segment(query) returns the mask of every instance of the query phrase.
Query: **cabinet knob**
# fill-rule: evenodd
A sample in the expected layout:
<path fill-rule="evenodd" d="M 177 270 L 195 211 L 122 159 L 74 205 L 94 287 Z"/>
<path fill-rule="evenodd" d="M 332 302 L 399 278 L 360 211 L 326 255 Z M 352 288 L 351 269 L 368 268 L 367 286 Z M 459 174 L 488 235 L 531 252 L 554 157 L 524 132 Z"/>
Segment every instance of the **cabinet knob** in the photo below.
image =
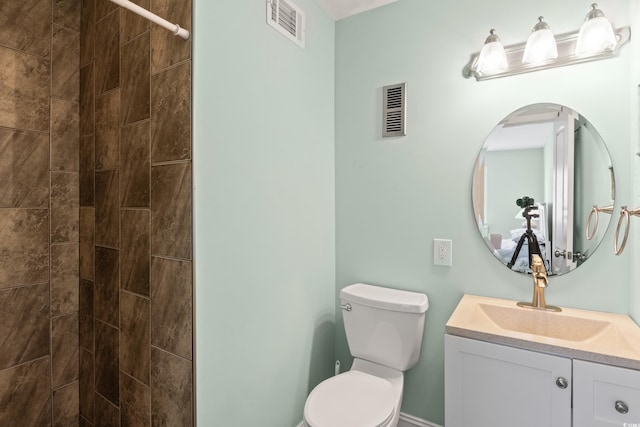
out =
<path fill-rule="evenodd" d="M 619 400 L 617 400 L 614 406 L 616 411 L 621 414 L 627 414 L 629 410 L 629 409 L 628 405 L 624 402 Z"/>
<path fill-rule="evenodd" d="M 558 377 L 556 381 L 556 385 L 561 389 L 565 389 L 567 388 L 569 384 L 567 380 L 563 377 Z"/>

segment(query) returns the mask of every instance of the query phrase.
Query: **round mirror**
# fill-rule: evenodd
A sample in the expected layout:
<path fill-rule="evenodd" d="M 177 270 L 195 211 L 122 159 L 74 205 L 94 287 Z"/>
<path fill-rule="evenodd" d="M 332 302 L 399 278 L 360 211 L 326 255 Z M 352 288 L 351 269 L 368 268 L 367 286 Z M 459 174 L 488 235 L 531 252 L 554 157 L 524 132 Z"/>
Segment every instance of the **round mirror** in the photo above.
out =
<path fill-rule="evenodd" d="M 513 271 L 530 274 L 531 257 L 539 253 L 549 275 L 564 274 L 578 267 L 591 256 L 601 241 L 610 222 L 615 196 L 615 181 L 612 163 L 606 145 L 596 130 L 581 114 L 567 107 L 555 104 L 534 104 L 522 108 L 510 114 L 495 127 L 486 140 L 477 158 L 473 174 L 472 195 L 474 215 L 480 232 L 488 247 L 501 262 Z"/>

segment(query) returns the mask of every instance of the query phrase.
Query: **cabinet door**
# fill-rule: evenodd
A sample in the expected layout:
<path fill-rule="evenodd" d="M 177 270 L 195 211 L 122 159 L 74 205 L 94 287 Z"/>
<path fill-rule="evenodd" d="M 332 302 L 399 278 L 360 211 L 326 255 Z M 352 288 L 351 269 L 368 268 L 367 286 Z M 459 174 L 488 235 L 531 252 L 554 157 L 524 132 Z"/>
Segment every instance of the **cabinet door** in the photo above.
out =
<path fill-rule="evenodd" d="M 633 370 L 577 360 L 574 360 L 574 427 L 640 427 L 640 372 Z"/>
<path fill-rule="evenodd" d="M 571 427 L 571 422 L 571 359 L 569 359 L 445 334 L 445 427 Z"/>

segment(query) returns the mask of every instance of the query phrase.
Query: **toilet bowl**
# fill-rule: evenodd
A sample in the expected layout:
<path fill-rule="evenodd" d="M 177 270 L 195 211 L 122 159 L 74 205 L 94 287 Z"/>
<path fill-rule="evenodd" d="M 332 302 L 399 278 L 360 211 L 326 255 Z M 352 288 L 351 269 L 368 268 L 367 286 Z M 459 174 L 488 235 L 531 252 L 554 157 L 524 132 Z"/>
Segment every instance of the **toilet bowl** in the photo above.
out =
<path fill-rule="evenodd" d="M 356 359 L 351 370 L 323 381 L 310 393 L 305 404 L 304 413 L 304 427 L 389 427 L 396 426 L 399 418 L 403 386 L 403 373 L 383 366 L 377 366 L 370 362 Z"/>
<path fill-rule="evenodd" d="M 342 304 L 344 324 L 350 351 L 355 358 L 349 371 L 330 378 L 317 385 L 308 396 L 304 409 L 304 427 L 397 427 L 403 395 L 404 372 L 417 363 L 421 348 L 425 313 L 428 307 L 428 300 L 425 294 L 398 290 L 363 284 L 354 284 L 343 289 L 340 295 Z"/>

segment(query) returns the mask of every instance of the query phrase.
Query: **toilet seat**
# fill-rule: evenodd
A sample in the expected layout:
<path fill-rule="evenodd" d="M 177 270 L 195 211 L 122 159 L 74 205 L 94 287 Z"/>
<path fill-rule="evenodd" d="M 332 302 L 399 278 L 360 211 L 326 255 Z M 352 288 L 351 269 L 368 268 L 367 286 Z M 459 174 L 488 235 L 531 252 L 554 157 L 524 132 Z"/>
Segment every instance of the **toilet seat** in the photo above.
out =
<path fill-rule="evenodd" d="M 395 396 L 390 382 L 381 378 L 359 371 L 349 371 L 324 381 L 313 390 L 307 399 L 304 410 L 305 422 L 311 427 L 383 427 L 393 418 L 395 406 Z"/>

